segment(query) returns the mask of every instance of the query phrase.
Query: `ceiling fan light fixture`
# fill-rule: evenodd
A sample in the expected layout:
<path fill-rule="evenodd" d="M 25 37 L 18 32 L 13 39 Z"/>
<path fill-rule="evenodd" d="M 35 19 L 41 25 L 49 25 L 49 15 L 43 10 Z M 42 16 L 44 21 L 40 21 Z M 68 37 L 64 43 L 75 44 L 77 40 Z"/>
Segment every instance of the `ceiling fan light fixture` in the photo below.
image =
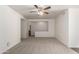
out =
<path fill-rule="evenodd" d="M 36 11 L 38 15 L 43 16 L 49 14 L 48 11 L 49 8 L 50 10 L 51 6 L 46 6 L 48 7 L 39 5 L 34 5 L 34 7 L 38 10 Z M 33 12 L 33 11 L 32 10 L 32 12 Z"/>
<path fill-rule="evenodd" d="M 41 11 L 39 11 L 38 14 L 39 15 L 43 16 L 45 14 Z"/>

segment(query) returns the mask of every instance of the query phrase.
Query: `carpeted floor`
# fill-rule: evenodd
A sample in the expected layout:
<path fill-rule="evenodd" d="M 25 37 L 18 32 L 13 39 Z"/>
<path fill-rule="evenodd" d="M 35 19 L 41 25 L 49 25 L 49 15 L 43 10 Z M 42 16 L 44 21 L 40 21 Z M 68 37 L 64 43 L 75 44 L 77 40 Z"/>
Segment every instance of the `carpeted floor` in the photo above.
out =
<path fill-rule="evenodd" d="M 28 39 L 23 39 L 22 42 L 17 45 L 6 52 L 3 54 L 75 54 L 78 53 L 73 50 L 69 48 L 68 48 L 59 41 L 57 39 L 51 38 L 30 38 Z"/>

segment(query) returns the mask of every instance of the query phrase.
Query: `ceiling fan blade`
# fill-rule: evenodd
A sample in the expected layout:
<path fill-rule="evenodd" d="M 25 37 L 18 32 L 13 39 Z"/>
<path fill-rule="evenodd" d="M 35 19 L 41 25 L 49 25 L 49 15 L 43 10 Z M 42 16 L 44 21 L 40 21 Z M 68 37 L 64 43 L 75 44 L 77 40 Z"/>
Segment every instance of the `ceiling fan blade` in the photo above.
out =
<path fill-rule="evenodd" d="M 33 5 L 37 8 L 39 7 L 37 5 Z"/>
<path fill-rule="evenodd" d="M 44 12 L 46 14 L 50 14 L 48 12 Z"/>
<path fill-rule="evenodd" d="M 43 9 L 45 10 L 52 8 L 49 6 L 45 8 Z"/>
<path fill-rule="evenodd" d="M 30 11 L 30 13 L 33 13 L 37 11 L 35 11 Z"/>

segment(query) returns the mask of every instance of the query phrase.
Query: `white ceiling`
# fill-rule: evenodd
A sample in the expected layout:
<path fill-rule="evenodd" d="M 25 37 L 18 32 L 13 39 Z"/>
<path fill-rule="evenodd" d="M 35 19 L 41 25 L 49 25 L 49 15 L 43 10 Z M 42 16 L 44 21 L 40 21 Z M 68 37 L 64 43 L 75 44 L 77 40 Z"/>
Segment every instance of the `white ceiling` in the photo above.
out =
<path fill-rule="evenodd" d="M 59 14 L 60 12 L 61 14 L 61 10 L 62 11 L 69 8 L 79 8 L 79 5 L 50 5 L 51 7 L 52 8 L 48 10 L 49 14 L 44 16 L 38 16 L 38 14 L 36 13 L 30 13 L 30 11 L 36 9 L 33 5 L 10 5 L 11 9 L 12 7 L 13 9 L 21 14 L 25 17 L 29 19 L 49 19 L 53 18 Z M 47 6 L 46 4 L 45 6 Z"/>

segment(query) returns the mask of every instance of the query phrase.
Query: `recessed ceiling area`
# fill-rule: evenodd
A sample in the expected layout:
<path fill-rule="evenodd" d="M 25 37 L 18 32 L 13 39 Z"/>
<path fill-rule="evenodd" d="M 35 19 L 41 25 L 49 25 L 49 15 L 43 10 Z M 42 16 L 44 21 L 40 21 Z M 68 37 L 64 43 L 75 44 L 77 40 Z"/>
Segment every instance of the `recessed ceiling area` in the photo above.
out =
<path fill-rule="evenodd" d="M 25 18 L 30 19 L 50 19 L 54 18 L 64 10 L 70 8 L 79 8 L 79 5 L 50 5 L 52 7 L 48 10 L 49 14 L 47 15 L 39 16 L 37 12 L 33 13 L 32 13 L 29 11 L 35 10 L 37 9 L 33 6 L 35 5 L 9 5 L 9 7 L 10 7 L 16 11 L 24 16 Z M 41 6 L 41 7 L 45 7 L 49 5 L 44 5 L 45 6 Z"/>

